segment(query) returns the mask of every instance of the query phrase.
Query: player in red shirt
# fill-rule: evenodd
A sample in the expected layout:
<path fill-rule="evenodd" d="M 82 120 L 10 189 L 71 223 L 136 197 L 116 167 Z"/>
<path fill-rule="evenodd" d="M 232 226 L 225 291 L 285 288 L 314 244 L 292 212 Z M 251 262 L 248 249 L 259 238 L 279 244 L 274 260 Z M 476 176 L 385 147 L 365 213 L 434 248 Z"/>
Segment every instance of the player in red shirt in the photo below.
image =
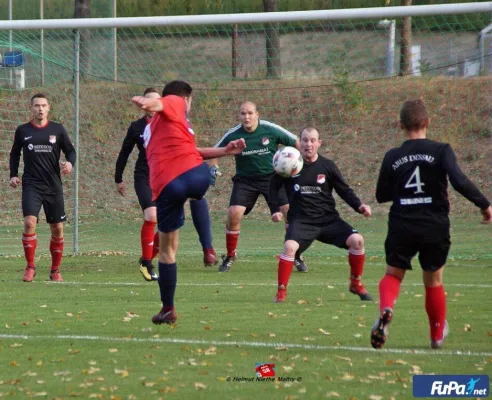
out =
<path fill-rule="evenodd" d="M 223 148 L 197 148 L 193 130 L 189 124 L 188 117 L 192 101 L 192 88 L 188 83 L 181 81 L 172 81 L 165 85 L 161 99 L 154 99 L 138 96 L 132 97 L 132 102 L 146 112 L 156 112 L 144 132 L 144 142 L 150 173 L 150 182 L 153 198 L 156 204 L 159 235 L 159 287 L 163 306 L 160 312 L 151 319 L 154 324 L 173 323 L 177 320 L 174 303 L 177 275 L 176 256 L 179 243 L 179 229 L 184 225 L 184 203 L 189 199 L 202 199 L 210 184 L 209 168 L 204 160 L 240 153 L 245 147 L 245 141 L 241 139 L 232 142 Z"/>

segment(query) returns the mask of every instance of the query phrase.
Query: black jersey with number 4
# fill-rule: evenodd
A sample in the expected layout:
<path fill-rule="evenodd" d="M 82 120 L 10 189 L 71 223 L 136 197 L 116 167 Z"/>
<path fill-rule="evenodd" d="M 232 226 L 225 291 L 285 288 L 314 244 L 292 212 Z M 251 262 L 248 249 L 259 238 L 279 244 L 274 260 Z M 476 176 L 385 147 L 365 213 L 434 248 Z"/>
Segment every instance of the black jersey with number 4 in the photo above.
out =
<path fill-rule="evenodd" d="M 427 139 L 406 140 L 400 147 L 392 149 L 386 153 L 381 168 L 376 191 L 376 198 L 379 203 L 393 201 L 390 211 L 390 219 L 404 220 L 411 223 L 427 222 L 430 227 L 432 223 L 448 223 L 449 203 L 447 190 L 448 186 L 448 176 L 453 188 L 481 209 L 487 208 L 490 204 L 486 198 L 466 176 L 459 167 L 455 154 L 449 144 L 437 142 Z"/>
<path fill-rule="evenodd" d="M 10 177 L 17 177 L 20 161 L 20 154 L 23 153 L 24 169 L 22 180 L 23 187 L 29 186 L 34 187 L 37 191 L 45 193 L 62 193 L 62 183 L 60 173 L 60 155 L 62 150 L 67 161 L 74 165 L 76 160 L 76 152 L 64 127 L 59 123 L 48 121 L 47 124 L 41 127 L 36 126 L 30 122 L 19 126 L 16 130 L 14 140 L 10 155 Z"/>
<path fill-rule="evenodd" d="M 339 217 L 339 213 L 336 209 L 336 203 L 332 194 L 333 190 L 351 207 L 357 212 L 362 203 L 355 193 L 345 181 L 342 175 L 334 162 L 318 154 L 317 161 L 310 163 L 304 161 L 304 165 L 299 175 L 289 178 L 284 178 L 277 174 L 272 177 L 270 184 L 269 197 L 274 204 L 278 204 L 278 192 L 281 186 L 285 185 L 289 201 L 289 205 L 288 219 L 303 221 L 315 224 L 325 224 Z"/>

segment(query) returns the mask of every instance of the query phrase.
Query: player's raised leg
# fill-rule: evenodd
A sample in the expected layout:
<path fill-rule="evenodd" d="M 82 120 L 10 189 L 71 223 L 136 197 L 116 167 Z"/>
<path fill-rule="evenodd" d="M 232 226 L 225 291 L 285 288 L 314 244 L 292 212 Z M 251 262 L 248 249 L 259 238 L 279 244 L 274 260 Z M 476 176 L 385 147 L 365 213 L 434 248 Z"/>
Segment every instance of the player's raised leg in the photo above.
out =
<path fill-rule="evenodd" d="M 378 318 L 375 322 L 371 330 L 371 344 L 374 348 L 378 349 L 383 347 L 387 338 L 389 324 L 392 321 L 394 305 L 399 295 L 401 283 L 405 275 L 406 270 L 405 269 L 393 267 L 388 265 L 386 269 L 386 273 L 379 283 L 379 308 L 380 314 Z"/>
<path fill-rule="evenodd" d="M 204 263 L 205 267 L 210 267 L 218 264 L 218 261 L 215 250 L 213 248 L 212 239 L 211 224 L 207 199 L 203 198 L 199 200 L 190 200 L 190 206 L 193 223 L 199 236 L 200 244 L 201 242 L 204 258 Z"/>
<path fill-rule="evenodd" d="M 346 244 L 348 248 L 348 259 L 350 267 L 350 283 L 349 290 L 350 292 L 359 296 L 361 300 L 372 301 L 373 299 L 361 281 L 364 267 L 365 259 L 364 238 L 358 233 L 354 233 L 348 237 Z"/>
<path fill-rule="evenodd" d="M 294 263 L 294 259 L 296 252 L 299 248 L 299 243 L 293 240 L 286 240 L 283 249 L 282 253 L 279 258 L 278 265 L 278 288 L 277 293 L 274 299 L 274 302 L 283 302 L 286 300 L 287 292 L 287 288 L 289 281 L 293 268 Z"/>

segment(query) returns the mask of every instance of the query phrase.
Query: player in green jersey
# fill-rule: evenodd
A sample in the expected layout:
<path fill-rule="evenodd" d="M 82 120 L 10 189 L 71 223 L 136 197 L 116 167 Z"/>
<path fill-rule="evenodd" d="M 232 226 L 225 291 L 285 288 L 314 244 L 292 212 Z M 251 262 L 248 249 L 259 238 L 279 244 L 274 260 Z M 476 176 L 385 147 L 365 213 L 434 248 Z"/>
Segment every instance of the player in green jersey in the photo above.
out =
<path fill-rule="evenodd" d="M 242 138 L 246 141 L 247 148 L 241 153 L 235 156 L 236 174 L 232 179 L 233 185 L 228 211 L 226 227 L 226 240 L 227 254 L 222 257 L 222 262 L 219 268 L 219 272 L 227 272 L 236 259 L 236 250 L 239 236 L 242 217 L 250 212 L 256 204 L 259 195 L 263 195 L 269 207 L 272 214 L 279 211 L 286 217 L 289 206 L 285 191 L 281 192 L 278 206 L 273 207 L 269 201 L 268 192 L 270 180 L 274 173 L 272 162 L 273 156 L 276 152 L 279 145 L 299 147 L 299 141 L 295 135 L 280 126 L 264 120 L 260 120 L 256 104 L 248 101 L 241 104 L 239 111 L 240 124 L 229 130 L 214 147 L 224 147 L 231 141 Z M 306 272 L 307 268 L 300 255 L 297 255 L 295 265 L 299 271 Z"/>

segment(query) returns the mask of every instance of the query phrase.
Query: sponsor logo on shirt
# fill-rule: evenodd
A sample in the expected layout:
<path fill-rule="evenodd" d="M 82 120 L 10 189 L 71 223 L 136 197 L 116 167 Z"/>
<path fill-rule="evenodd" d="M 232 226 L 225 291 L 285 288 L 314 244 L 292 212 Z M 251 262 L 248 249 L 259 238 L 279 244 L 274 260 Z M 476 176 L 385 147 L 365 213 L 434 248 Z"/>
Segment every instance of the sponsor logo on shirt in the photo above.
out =
<path fill-rule="evenodd" d="M 29 137 L 24 137 L 24 141 L 29 140 L 33 137 L 31 136 L 27 136 Z"/>
<path fill-rule="evenodd" d="M 267 146 L 270 142 L 268 138 L 269 137 L 263 137 L 261 141 L 261 143 L 265 146 Z"/>
<path fill-rule="evenodd" d="M 32 151 L 34 147 L 33 144 L 29 144 L 28 147 L 29 150 Z"/>
<path fill-rule="evenodd" d="M 317 194 L 322 192 L 322 191 L 321 187 L 317 186 L 301 186 L 300 191 L 301 189 L 301 194 Z"/>
<path fill-rule="evenodd" d="M 56 142 L 56 136 L 54 135 L 50 135 L 49 138 L 49 142 L 53 144 L 57 143 Z"/>
<path fill-rule="evenodd" d="M 244 151 L 240 154 L 244 156 L 245 156 L 257 154 L 259 155 L 270 154 L 270 150 L 267 148 L 261 148 L 263 149 L 258 149 L 246 151 Z"/>
<path fill-rule="evenodd" d="M 295 184 L 294 187 L 294 189 L 296 192 L 300 190 L 300 186 L 297 184 Z"/>
<path fill-rule="evenodd" d="M 323 174 L 319 174 L 317 177 L 317 183 L 322 184 L 324 184 L 326 181 L 326 176 Z"/>

